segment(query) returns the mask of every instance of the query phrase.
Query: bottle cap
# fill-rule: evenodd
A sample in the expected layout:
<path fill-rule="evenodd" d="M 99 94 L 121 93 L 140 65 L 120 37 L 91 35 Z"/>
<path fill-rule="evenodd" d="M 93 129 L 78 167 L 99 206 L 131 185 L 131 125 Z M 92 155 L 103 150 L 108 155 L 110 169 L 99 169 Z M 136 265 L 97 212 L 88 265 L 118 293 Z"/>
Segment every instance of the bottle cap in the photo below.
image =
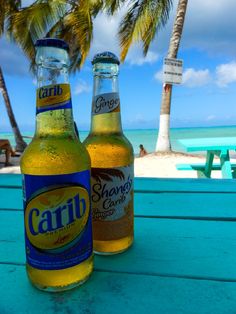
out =
<path fill-rule="evenodd" d="M 38 39 L 35 44 L 35 47 L 54 47 L 63 49 L 67 51 L 69 51 L 69 47 L 67 43 L 64 41 L 60 39 L 54 38 L 44 38 L 42 39 Z"/>
<path fill-rule="evenodd" d="M 118 58 L 114 53 L 108 51 L 104 51 L 106 52 L 99 53 L 95 55 L 92 61 L 92 63 L 93 65 L 97 63 L 111 63 L 118 64 L 119 66 L 120 62 Z"/>

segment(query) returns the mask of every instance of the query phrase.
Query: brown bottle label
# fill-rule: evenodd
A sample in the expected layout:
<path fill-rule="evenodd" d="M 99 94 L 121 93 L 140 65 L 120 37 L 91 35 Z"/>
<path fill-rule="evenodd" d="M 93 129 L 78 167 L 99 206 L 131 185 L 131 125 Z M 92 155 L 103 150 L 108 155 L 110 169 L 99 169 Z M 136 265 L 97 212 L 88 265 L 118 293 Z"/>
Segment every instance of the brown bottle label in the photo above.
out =
<path fill-rule="evenodd" d="M 120 101 L 119 94 L 117 93 L 104 93 L 106 94 L 101 94 L 94 97 L 92 107 L 92 115 L 102 114 L 114 112 L 119 112 L 120 110 Z"/>
<path fill-rule="evenodd" d="M 133 165 L 124 167 L 116 168 L 92 168 L 92 176 L 91 181 L 92 189 L 92 193 L 91 197 L 92 201 L 93 229 L 93 235 L 95 240 L 100 240 L 102 241 L 119 239 L 133 234 Z"/>

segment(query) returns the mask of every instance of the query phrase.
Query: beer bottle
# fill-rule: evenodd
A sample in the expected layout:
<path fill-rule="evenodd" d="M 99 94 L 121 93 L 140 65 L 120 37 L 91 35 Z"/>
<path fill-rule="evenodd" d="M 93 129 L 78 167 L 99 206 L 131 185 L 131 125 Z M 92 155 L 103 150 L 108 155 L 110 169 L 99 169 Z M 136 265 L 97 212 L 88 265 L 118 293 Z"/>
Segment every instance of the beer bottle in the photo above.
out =
<path fill-rule="evenodd" d="M 27 270 L 28 276 L 33 284 L 40 289 L 50 291 L 60 291 L 72 288 L 84 282 L 93 270 L 92 239 L 92 221 L 90 200 L 91 196 L 90 181 L 90 171 L 91 167 L 89 155 L 75 133 L 70 92 L 70 86 L 68 80 L 68 69 L 69 63 L 68 46 L 64 41 L 52 38 L 37 40 L 36 46 L 37 83 L 38 81 L 36 111 L 36 130 L 32 141 L 26 149 L 21 160 L 21 171 L 23 175 L 25 239 Z"/>
<path fill-rule="evenodd" d="M 134 158 L 132 145 L 124 135 L 122 131 L 120 109 L 120 100 L 118 86 L 119 60 L 112 52 L 105 52 L 95 55 L 92 62 L 93 66 L 94 80 L 91 126 L 90 132 L 84 143 L 91 157 L 91 186 L 92 190 L 91 195 L 93 226 L 93 240 L 94 252 L 100 254 L 112 254 L 119 253 L 127 249 L 133 243 L 133 168 Z"/>

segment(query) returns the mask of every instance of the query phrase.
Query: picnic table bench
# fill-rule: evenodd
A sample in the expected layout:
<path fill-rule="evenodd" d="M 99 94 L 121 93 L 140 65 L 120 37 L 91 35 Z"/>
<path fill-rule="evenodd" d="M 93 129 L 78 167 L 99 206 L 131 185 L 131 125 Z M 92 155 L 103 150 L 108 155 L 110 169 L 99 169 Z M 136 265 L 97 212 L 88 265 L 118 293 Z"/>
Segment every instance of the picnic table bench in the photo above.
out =
<path fill-rule="evenodd" d="M 190 163 L 192 164 L 187 163 L 183 163 L 181 164 L 179 163 L 175 165 L 178 170 L 187 170 L 185 171 L 192 170 L 197 171 L 197 174 L 198 178 L 210 177 L 210 174 L 206 175 L 205 171 L 206 167 L 206 164 L 204 163 Z M 215 171 L 216 170 L 221 171 L 222 167 L 221 164 L 216 164 L 216 163 L 211 165 L 211 171 Z M 231 163 L 232 175 L 233 178 L 236 178 L 236 163 Z"/>
<path fill-rule="evenodd" d="M 0 174 L 0 314 L 25 313 L 43 314 L 70 313 L 161 313 L 175 314 L 182 313 L 191 314 L 208 313 L 225 314 L 236 313 L 236 193 L 236 185 L 233 180 L 195 179 L 173 179 L 135 178 L 135 242 L 129 250 L 119 255 L 107 256 L 95 256 L 94 265 L 94 271 L 90 279 L 84 285 L 72 290 L 53 294 L 41 291 L 31 286 L 26 276 L 25 265 L 23 212 L 21 182 L 21 175 Z"/>

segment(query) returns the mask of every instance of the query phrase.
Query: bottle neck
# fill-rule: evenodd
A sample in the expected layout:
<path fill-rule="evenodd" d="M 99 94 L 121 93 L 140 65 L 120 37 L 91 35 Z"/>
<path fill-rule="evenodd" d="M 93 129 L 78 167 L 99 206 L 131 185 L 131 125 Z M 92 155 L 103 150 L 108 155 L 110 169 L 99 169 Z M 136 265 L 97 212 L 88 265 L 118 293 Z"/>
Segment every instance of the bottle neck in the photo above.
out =
<path fill-rule="evenodd" d="M 118 84 L 118 75 L 94 74 L 94 85 L 93 96 L 92 109 L 91 128 L 90 133 L 104 134 L 113 133 L 122 133 L 121 117 L 120 112 L 120 102 Z"/>
<path fill-rule="evenodd" d="M 44 55 L 44 58 L 38 63 L 37 80 L 38 84 L 37 93 L 36 124 L 36 136 L 44 137 L 51 136 L 75 137 L 74 124 L 70 92 L 70 88 L 68 74 L 68 65 L 60 60 L 50 57 Z"/>

